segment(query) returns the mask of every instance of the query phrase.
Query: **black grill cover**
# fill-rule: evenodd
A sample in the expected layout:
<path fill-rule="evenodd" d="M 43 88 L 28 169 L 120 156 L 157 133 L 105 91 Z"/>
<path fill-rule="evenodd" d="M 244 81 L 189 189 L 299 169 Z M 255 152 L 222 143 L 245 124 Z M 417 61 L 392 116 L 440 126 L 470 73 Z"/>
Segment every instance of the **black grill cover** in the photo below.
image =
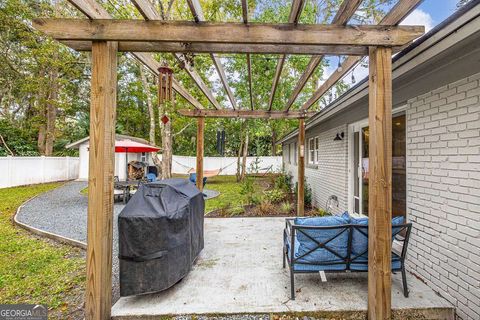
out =
<path fill-rule="evenodd" d="M 183 179 L 169 179 L 141 185 L 119 215 L 118 221 L 119 235 L 120 287 L 120 295 L 125 296 L 148 293 L 164 290 L 170 287 L 186 276 L 195 260 L 204 246 L 204 233 L 203 229 L 205 204 L 202 193 L 190 181 Z"/>

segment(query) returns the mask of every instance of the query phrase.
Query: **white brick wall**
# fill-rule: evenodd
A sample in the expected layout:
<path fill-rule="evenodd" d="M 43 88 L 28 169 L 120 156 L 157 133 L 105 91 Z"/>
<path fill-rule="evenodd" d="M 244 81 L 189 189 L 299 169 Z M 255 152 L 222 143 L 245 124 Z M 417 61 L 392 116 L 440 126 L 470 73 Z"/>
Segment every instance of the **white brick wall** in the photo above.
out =
<path fill-rule="evenodd" d="M 339 212 L 343 212 L 347 210 L 348 206 L 347 192 L 348 184 L 348 169 L 347 162 L 348 154 L 347 149 L 348 143 L 347 139 L 348 135 L 347 130 L 347 124 L 335 128 L 321 132 L 316 129 L 306 131 L 306 144 L 305 155 L 307 163 L 305 169 L 306 180 L 312 189 L 312 197 L 313 205 L 318 208 L 324 208 L 329 196 L 336 195 L 339 201 Z M 320 143 L 320 149 L 319 162 L 316 166 L 308 164 L 308 139 L 319 135 Z M 292 160 L 292 164 L 285 163 L 285 169 L 293 175 L 295 184 L 297 177 L 298 168 Z M 344 132 L 346 137 L 341 141 L 333 141 L 334 137 L 340 132 Z M 287 149 L 287 144 L 284 144 L 284 154 Z M 291 141 L 292 147 L 294 144 L 293 139 Z"/>
<path fill-rule="evenodd" d="M 410 270 L 425 280 L 428 285 L 456 306 L 458 318 L 480 320 L 480 82 L 480 73 L 442 87 L 408 101 L 407 116 L 407 212 L 409 220 L 414 223 L 411 239 L 408 261 Z"/>

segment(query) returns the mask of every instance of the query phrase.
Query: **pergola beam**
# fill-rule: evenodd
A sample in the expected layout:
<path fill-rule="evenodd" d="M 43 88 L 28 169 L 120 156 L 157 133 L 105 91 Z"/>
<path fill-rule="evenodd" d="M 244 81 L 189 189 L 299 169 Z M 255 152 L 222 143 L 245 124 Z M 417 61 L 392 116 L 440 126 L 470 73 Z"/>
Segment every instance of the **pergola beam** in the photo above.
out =
<path fill-rule="evenodd" d="M 338 26 L 334 25 L 299 25 L 295 26 L 290 24 L 249 24 L 205 22 L 199 25 L 193 22 L 125 20 L 102 20 L 39 18 L 33 20 L 33 27 L 58 40 L 137 41 L 220 43 L 255 44 L 325 45 L 382 46 L 389 47 L 403 45 L 422 35 L 424 31 L 424 26 L 395 26 L 361 25 Z"/>
<path fill-rule="evenodd" d="M 201 77 L 194 69 L 192 65 L 187 61 L 184 58 L 180 53 L 174 53 L 175 58 L 180 62 L 184 64 L 184 69 L 189 75 L 207 98 L 212 104 L 216 109 L 223 108 L 221 106 L 214 96 L 211 90 L 205 83 Z M 163 20 L 163 18 L 149 0 L 131 0 L 136 7 L 142 15 L 146 20 Z"/>
<path fill-rule="evenodd" d="M 300 46 L 279 44 L 280 45 L 264 44 L 232 44 L 210 43 L 185 43 L 163 42 L 122 41 L 118 43 L 118 51 L 123 52 L 168 52 L 191 53 L 211 53 L 240 54 L 244 53 L 273 54 L 307 55 L 324 54 L 360 56 L 368 56 L 368 48 L 360 46 L 349 46 L 305 45 Z M 92 41 L 60 41 L 64 44 L 77 51 L 91 51 Z M 394 47 L 394 52 L 398 51 L 398 47 Z"/>
<path fill-rule="evenodd" d="M 250 53 L 246 53 L 247 69 L 247 73 L 249 89 L 249 94 L 250 106 L 253 111 L 254 108 L 253 97 L 252 82 L 251 57 Z M 242 14 L 243 22 L 248 25 L 249 21 L 248 18 L 249 14 L 248 5 L 248 0 L 241 0 L 242 6 Z"/>
<path fill-rule="evenodd" d="M 90 19 L 111 19 L 110 14 L 99 4 L 94 0 L 68 0 L 71 4 L 84 14 Z M 153 72 L 152 73 L 158 76 L 158 67 L 161 65 L 149 54 L 141 52 L 132 52 L 132 55 L 140 61 L 149 69 Z M 183 87 L 174 79 L 173 85 L 173 89 L 178 93 L 196 108 L 203 108 L 202 104 L 196 99 Z M 90 50 L 92 45 L 90 40 L 89 44 Z"/>
<path fill-rule="evenodd" d="M 340 80 L 356 65 L 361 61 L 361 57 L 348 57 L 341 65 L 341 71 L 336 70 L 315 92 L 302 106 L 300 110 L 307 110 Z M 397 25 L 424 0 L 400 0 L 379 23 L 381 25 Z"/>
<path fill-rule="evenodd" d="M 286 54 L 282 54 L 277 64 L 276 69 L 269 98 L 268 106 L 268 110 L 271 110 L 272 108 L 274 98 L 278 84 L 283 68 L 286 58 Z M 293 0 L 291 9 L 288 22 L 291 23 L 297 23 L 304 6 L 305 2 L 304 0 Z M 317 52 L 312 54 L 318 54 L 318 50 Z"/>
<path fill-rule="evenodd" d="M 288 111 L 293 104 L 300 93 L 316 69 L 323 59 L 323 55 L 314 55 L 310 60 L 306 69 L 301 76 L 294 89 L 286 105 L 285 110 Z M 341 5 L 334 18 L 333 19 L 333 25 L 344 25 L 348 22 L 362 2 L 362 0 L 344 0 Z"/>
<path fill-rule="evenodd" d="M 313 112 L 291 111 L 287 112 L 279 111 L 255 110 L 231 110 L 225 109 L 219 110 L 205 109 L 201 110 L 195 109 L 182 109 L 177 111 L 180 114 L 187 117 L 214 118 L 244 118 L 267 119 L 303 119 L 311 116 L 315 113 Z"/>
<path fill-rule="evenodd" d="M 219 57 L 218 57 L 213 53 L 210 52 L 211 58 L 214 64 L 221 81 L 229 99 L 231 103 L 233 109 L 238 109 L 237 104 L 234 96 L 228 83 L 225 71 Z M 205 21 L 205 20 L 202 8 L 198 0 L 187 0 L 187 2 L 194 18 L 195 22 L 201 22 Z"/>

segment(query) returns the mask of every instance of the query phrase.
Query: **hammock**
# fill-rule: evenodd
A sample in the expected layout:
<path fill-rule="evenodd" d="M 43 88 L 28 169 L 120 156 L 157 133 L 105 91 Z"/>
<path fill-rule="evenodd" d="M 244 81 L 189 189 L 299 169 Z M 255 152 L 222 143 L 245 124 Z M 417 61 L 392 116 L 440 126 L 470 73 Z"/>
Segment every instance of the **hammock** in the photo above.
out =
<path fill-rule="evenodd" d="M 227 165 L 222 168 L 209 170 L 204 170 L 203 173 L 203 177 L 213 177 L 219 175 L 223 170 L 232 165 L 236 163 L 235 161 Z M 187 173 L 189 174 L 194 173 L 196 172 L 195 168 L 190 167 L 183 164 L 173 159 L 173 161 L 186 169 L 188 169 Z"/>
<path fill-rule="evenodd" d="M 219 175 L 222 170 L 221 167 L 220 169 L 208 170 L 204 170 L 203 173 L 203 177 L 213 177 Z M 190 168 L 188 171 L 189 175 L 190 173 L 194 173 L 197 171 L 193 168 Z"/>

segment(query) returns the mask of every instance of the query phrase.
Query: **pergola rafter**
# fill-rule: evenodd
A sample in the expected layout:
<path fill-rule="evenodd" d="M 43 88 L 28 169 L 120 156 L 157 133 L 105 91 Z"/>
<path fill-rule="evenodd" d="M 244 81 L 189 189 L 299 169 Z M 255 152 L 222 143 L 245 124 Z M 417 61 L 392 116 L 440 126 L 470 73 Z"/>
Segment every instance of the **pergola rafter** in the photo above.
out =
<path fill-rule="evenodd" d="M 276 67 L 276 69 L 269 98 L 268 106 L 268 110 L 272 109 L 275 94 L 278 84 L 283 68 L 286 58 L 286 54 L 281 55 Z M 305 4 L 305 0 L 293 0 L 291 9 L 288 21 L 290 23 L 297 24 L 302 10 Z"/>
<path fill-rule="evenodd" d="M 301 107 L 302 110 L 307 110 L 313 106 L 313 104 L 317 101 L 340 80 L 354 67 L 359 63 L 362 57 L 349 56 L 341 65 L 341 69 L 335 71 L 314 93 Z M 412 11 L 423 1 L 421 0 L 407 0 L 398 2 L 385 16 L 380 22 L 379 25 L 397 25 Z"/>
<path fill-rule="evenodd" d="M 221 81 L 229 99 L 234 110 L 238 108 L 236 100 L 230 87 L 228 83 L 224 68 L 221 63 L 220 58 L 213 53 L 209 53 L 214 64 Z M 194 18 L 195 22 L 201 22 L 205 21 L 203 11 L 200 4 L 198 0 L 187 0 L 187 2 Z"/>
<path fill-rule="evenodd" d="M 195 70 L 191 63 L 185 59 L 180 53 L 174 53 L 176 60 L 182 63 L 184 67 L 184 69 L 189 75 L 212 104 L 216 109 L 221 109 L 221 106 L 214 96 L 211 90 L 205 83 L 198 73 Z M 146 20 L 163 20 L 161 16 L 156 9 L 149 0 L 131 0 L 132 2 Z"/>
<path fill-rule="evenodd" d="M 296 85 L 285 107 L 285 111 L 289 110 L 304 87 L 318 66 L 322 62 L 324 55 L 314 55 L 310 60 L 305 71 L 304 71 Z M 361 4 L 362 0 L 353 0 L 349 1 L 343 1 L 340 7 L 333 20 L 332 24 L 337 25 L 345 25 L 350 19 Z"/>
<path fill-rule="evenodd" d="M 94 0 L 67 0 L 75 7 L 90 19 L 110 19 L 112 18 L 108 12 L 99 4 Z M 132 55 L 146 66 L 153 74 L 158 76 L 158 68 L 161 65 L 154 59 L 152 55 L 142 52 L 132 52 Z M 197 109 L 203 109 L 203 105 L 196 99 L 174 78 L 172 86 L 174 90 L 178 93 Z M 90 41 L 90 51 L 92 44 Z"/>
<path fill-rule="evenodd" d="M 198 118 L 197 135 L 197 186 L 202 189 L 205 117 L 242 118 L 299 119 L 298 152 L 298 186 L 297 213 L 303 215 L 305 150 L 305 119 L 312 115 L 306 110 L 341 77 L 341 72 L 336 72 L 299 111 L 289 111 L 291 106 L 324 54 L 348 54 L 369 55 L 369 109 L 370 141 L 369 158 L 371 162 L 369 192 L 369 262 L 368 315 L 370 319 L 391 319 L 391 164 L 392 160 L 391 147 L 392 72 L 391 59 L 392 49 L 406 45 L 424 32 L 424 28 L 416 26 L 396 26 L 421 0 L 401 0 L 382 21 L 381 25 L 367 26 L 344 26 L 359 6 L 360 0 L 345 0 L 331 25 L 268 24 L 248 22 L 247 2 L 242 0 L 244 23 L 222 23 L 200 22 L 203 18 L 198 0 L 187 0 L 196 22 L 161 21 L 155 9 L 148 0 L 133 0 L 139 10 L 148 21 L 136 20 L 113 20 L 104 9 L 93 0 L 68 0 L 88 16 L 92 20 L 66 19 L 34 19 L 33 26 L 48 35 L 73 47 L 79 47 L 92 50 L 91 131 L 89 188 L 96 192 L 89 192 L 87 263 L 87 290 L 85 315 L 87 320 L 106 320 L 110 318 L 111 296 L 112 238 L 113 196 L 113 161 L 116 95 L 116 62 L 118 49 L 135 48 L 139 50 L 179 52 L 198 49 L 211 54 L 216 52 L 255 53 L 276 52 L 283 55 L 294 53 L 300 54 L 318 49 L 287 105 L 283 111 L 271 111 L 271 100 L 268 110 L 233 110 L 229 109 L 207 110 L 175 80 L 173 84 L 174 89 L 187 99 L 196 109 L 192 110 L 180 110 L 180 114 Z M 132 54 L 155 73 L 160 65 L 149 53 L 135 52 Z M 302 3 L 294 0 L 289 21 L 298 21 Z M 345 73 L 359 61 L 359 57 L 350 57 L 343 63 Z M 251 71 L 249 71 L 250 96 L 252 107 Z M 272 89 L 273 96 L 276 84 Z"/>

